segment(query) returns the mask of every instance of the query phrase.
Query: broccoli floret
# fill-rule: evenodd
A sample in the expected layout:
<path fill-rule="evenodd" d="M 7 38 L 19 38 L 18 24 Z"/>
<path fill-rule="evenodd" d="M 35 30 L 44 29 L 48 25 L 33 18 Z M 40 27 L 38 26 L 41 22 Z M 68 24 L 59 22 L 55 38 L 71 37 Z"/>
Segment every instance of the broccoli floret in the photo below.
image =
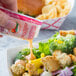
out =
<path fill-rule="evenodd" d="M 76 76 L 76 66 L 72 69 L 73 75 L 71 76 Z"/>
<path fill-rule="evenodd" d="M 27 48 L 22 50 L 16 55 L 15 61 L 20 59 L 21 60 L 25 60 L 25 56 L 29 55 L 30 54 L 30 50 L 31 49 Z M 36 58 L 40 58 L 41 53 L 38 49 L 34 48 L 33 49 L 32 48 L 33 52 L 36 57 Z"/>
<path fill-rule="evenodd" d="M 46 55 L 51 55 L 49 44 L 49 42 L 47 42 L 41 43 L 40 41 L 39 46 L 39 50 L 40 52 L 45 54 Z"/>
<path fill-rule="evenodd" d="M 66 53 L 69 54 L 71 54 L 69 53 L 73 54 L 73 48 L 76 47 L 76 39 L 75 35 L 68 34 L 66 37 L 61 36 L 59 37 L 51 38 L 49 41 L 50 45 L 50 49 L 54 51 L 55 50 L 61 50 L 61 51 Z"/>
<path fill-rule="evenodd" d="M 30 49 L 24 49 L 20 51 L 16 56 L 15 61 L 19 59 L 22 60 L 24 60 L 26 58 L 24 57 L 30 54 Z"/>

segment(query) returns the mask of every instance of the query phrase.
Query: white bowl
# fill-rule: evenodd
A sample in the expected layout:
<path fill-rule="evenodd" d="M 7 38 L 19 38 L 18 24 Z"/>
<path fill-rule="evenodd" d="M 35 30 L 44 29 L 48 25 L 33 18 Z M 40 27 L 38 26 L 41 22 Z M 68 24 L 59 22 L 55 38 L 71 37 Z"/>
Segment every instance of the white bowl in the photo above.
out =
<path fill-rule="evenodd" d="M 5 52 L 4 55 L 4 63 L 2 63 L 6 66 L 3 67 L 5 71 L 4 70 L 5 73 L 1 76 L 6 76 L 4 75 L 9 76 L 13 76 L 11 72 L 10 68 L 13 63 L 16 56 L 18 52 L 25 48 L 29 48 L 29 46 L 27 44 L 26 46 L 22 45 L 24 46 L 19 46 L 14 48 L 10 48 L 4 51 Z M 34 43 L 33 46 L 37 48 L 38 46 L 38 44 Z"/>

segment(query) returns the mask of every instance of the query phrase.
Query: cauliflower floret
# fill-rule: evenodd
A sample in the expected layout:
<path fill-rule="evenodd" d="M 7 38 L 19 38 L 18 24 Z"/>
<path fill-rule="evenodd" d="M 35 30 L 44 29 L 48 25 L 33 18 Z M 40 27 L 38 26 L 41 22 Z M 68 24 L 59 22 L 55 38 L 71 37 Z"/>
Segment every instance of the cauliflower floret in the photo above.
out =
<path fill-rule="evenodd" d="M 47 56 L 43 58 L 42 57 L 42 61 L 46 69 L 50 72 L 58 70 L 60 67 L 60 65 L 57 59 L 53 56 Z"/>
<path fill-rule="evenodd" d="M 18 60 L 14 63 L 17 65 L 20 64 L 24 66 L 25 67 L 26 66 L 26 62 L 23 60 Z"/>
<path fill-rule="evenodd" d="M 22 76 L 31 76 L 31 75 L 25 72 Z"/>
<path fill-rule="evenodd" d="M 23 65 L 19 64 L 18 65 L 14 64 L 11 66 L 11 72 L 12 70 L 13 74 L 20 75 L 25 72 L 25 67 Z"/>
<path fill-rule="evenodd" d="M 60 54 L 62 55 L 55 56 L 58 61 L 60 62 L 61 66 L 61 67 L 65 67 L 66 65 L 70 65 L 71 63 L 71 58 L 65 53 Z"/>

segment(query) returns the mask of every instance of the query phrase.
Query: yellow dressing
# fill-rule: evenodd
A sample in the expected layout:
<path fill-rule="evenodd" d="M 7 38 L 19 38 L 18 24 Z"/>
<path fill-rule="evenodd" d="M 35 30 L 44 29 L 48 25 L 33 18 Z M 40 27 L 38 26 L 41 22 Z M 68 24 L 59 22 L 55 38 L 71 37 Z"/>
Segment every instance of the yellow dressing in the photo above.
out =
<path fill-rule="evenodd" d="M 60 44 L 62 44 L 64 42 L 60 40 L 53 40 L 56 42 Z"/>
<path fill-rule="evenodd" d="M 38 69 L 38 74 L 40 74 L 45 70 L 42 69 Z"/>
<path fill-rule="evenodd" d="M 45 54 L 43 53 L 41 53 L 41 58 L 45 57 Z"/>
<path fill-rule="evenodd" d="M 37 59 L 29 61 L 29 63 L 35 64 L 34 65 L 37 69 L 40 68 L 41 65 L 43 65 L 40 57 L 39 59 Z"/>
<path fill-rule="evenodd" d="M 29 41 L 30 47 L 30 53 L 27 57 L 28 60 L 32 60 L 36 59 L 35 55 L 33 54 L 32 47 L 33 49 L 32 43 L 32 39 L 26 41 Z"/>

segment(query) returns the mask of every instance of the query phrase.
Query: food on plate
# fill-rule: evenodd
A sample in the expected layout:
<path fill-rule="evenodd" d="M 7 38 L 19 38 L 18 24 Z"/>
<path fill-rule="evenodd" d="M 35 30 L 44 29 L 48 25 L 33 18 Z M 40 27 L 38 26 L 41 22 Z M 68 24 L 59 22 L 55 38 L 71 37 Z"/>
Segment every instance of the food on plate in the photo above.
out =
<path fill-rule="evenodd" d="M 26 57 L 28 60 L 32 60 L 36 59 L 35 55 L 33 53 L 32 46 L 33 48 L 32 43 L 33 39 L 29 40 L 28 39 L 30 46 L 30 54 Z"/>
<path fill-rule="evenodd" d="M 67 67 L 59 72 L 61 73 L 57 75 L 60 76 L 72 76 L 73 74 L 74 73 L 70 70 L 75 67 L 69 68 Z"/>
<path fill-rule="evenodd" d="M 70 12 L 71 8 L 71 4 L 67 1 L 69 0 L 32 0 L 34 1 L 28 0 L 18 0 L 17 3 L 18 3 L 18 7 L 19 13 L 22 13 L 36 18 L 40 20 L 51 19 L 61 17 L 67 16 L 66 15 Z"/>
<path fill-rule="evenodd" d="M 59 54 L 60 56 L 62 52 L 61 51 L 61 50 L 55 50 L 52 55 L 55 57 L 59 56 Z"/>
<path fill-rule="evenodd" d="M 25 73 L 21 76 L 30 76 L 30 74 L 26 73 Z"/>
<path fill-rule="evenodd" d="M 60 35 L 63 36 L 67 36 L 65 35 L 70 34 L 75 35 L 75 31 L 73 30 L 66 31 L 68 30 L 64 31 L 65 30 L 60 30 Z"/>
<path fill-rule="evenodd" d="M 59 61 L 61 67 L 65 67 L 67 65 L 68 66 L 71 64 L 72 61 L 71 61 L 71 59 L 69 55 L 67 55 L 66 53 L 60 53 L 61 51 L 60 52 L 58 51 L 55 52 L 54 54 L 54 57 Z M 56 52 L 57 52 L 57 53 Z M 59 52 L 59 53 L 58 53 Z M 56 54 L 56 55 L 55 55 Z"/>
<path fill-rule="evenodd" d="M 20 75 L 24 73 L 25 71 L 25 67 L 23 65 L 19 64 L 15 65 L 17 64 L 13 64 L 11 68 L 12 71 L 14 75 Z"/>
<path fill-rule="evenodd" d="M 46 71 L 45 71 L 40 75 L 43 76 L 52 76 L 52 74 Z"/>
<path fill-rule="evenodd" d="M 76 56 L 76 46 L 73 50 L 74 55 Z"/>
<path fill-rule="evenodd" d="M 71 34 L 67 34 L 66 36 L 62 36 L 62 35 L 56 37 L 56 34 L 54 38 L 54 36 L 49 39 L 48 41 L 50 44 L 49 43 L 50 48 L 52 51 L 53 52 L 56 50 L 60 50 L 65 53 L 70 54 L 70 53 L 73 54 L 73 48 L 75 48 L 76 44 L 76 36 Z M 58 33 L 57 34 L 58 36 Z"/>
<path fill-rule="evenodd" d="M 14 63 L 17 65 L 20 64 L 24 66 L 25 67 L 26 66 L 26 62 L 23 60 L 18 60 Z"/>
<path fill-rule="evenodd" d="M 30 54 L 31 52 L 29 48 L 26 48 L 20 51 L 16 56 L 14 60 L 14 62 L 11 66 L 11 69 L 13 76 L 17 75 L 18 76 L 64 76 L 65 73 L 65 76 L 76 76 L 76 39 L 75 30 L 69 30 L 71 31 L 67 30 L 69 31 L 60 30 L 62 31 L 58 32 L 55 34 L 49 39 L 45 42 L 41 42 L 39 43 L 39 47 L 37 48 L 33 47 L 32 52 L 32 54 L 36 57 L 33 59 L 31 58 L 32 56 L 31 57 Z M 26 58 L 29 57 L 30 56 L 30 57 L 30 59 Z"/>
<path fill-rule="evenodd" d="M 42 62 L 46 69 L 50 72 L 58 70 L 60 67 L 59 61 L 55 58 L 52 56 L 47 56 L 43 58 L 42 57 Z M 50 66 L 52 67 L 49 67 Z"/>
<path fill-rule="evenodd" d="M 76 65 L 74 68 L 73 66 L 72 73 L 73 71 L 73 76 L 76 76 Z"/>
<path fill-rule="evenodd" d="M 72 61 L 76 63 L 76 56 L 75 56 L 71 54 L 69 55 Z"/>
<path fill-rule="evenodd" d="M 38 75 L 42 73 L 44 68 L 42 63 L 41 60 L 42 59 L 36 59 L 31 61 L 30 61 L 26 64 L 26 68 L 28 71 L 30 75 L 35 75 L 33 76 Z"/>

